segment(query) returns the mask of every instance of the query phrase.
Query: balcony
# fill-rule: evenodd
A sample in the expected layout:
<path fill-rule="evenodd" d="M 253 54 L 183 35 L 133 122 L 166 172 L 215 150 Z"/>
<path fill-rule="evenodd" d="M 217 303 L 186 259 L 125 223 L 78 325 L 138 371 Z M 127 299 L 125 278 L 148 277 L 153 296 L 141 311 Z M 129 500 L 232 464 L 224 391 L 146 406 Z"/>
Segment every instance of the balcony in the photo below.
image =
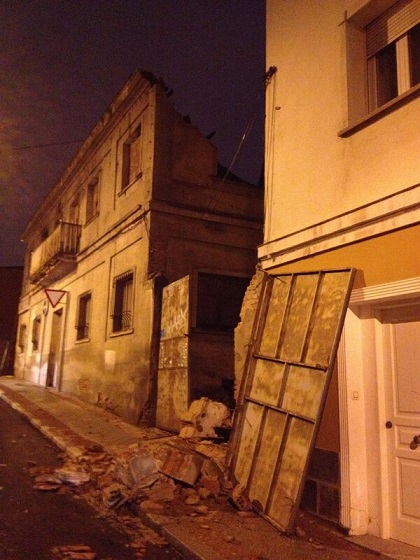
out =
<path fill-rule="evenodd" d="M 64 222 L 60 222 L 57 228 L 32 252 L 30 270 L 30 282 L 36 284 L 47 285 L 67 275 L 76 268 L 76 261 L 79 250 L 79 244 L 81 232 L 81 225 Z"/>

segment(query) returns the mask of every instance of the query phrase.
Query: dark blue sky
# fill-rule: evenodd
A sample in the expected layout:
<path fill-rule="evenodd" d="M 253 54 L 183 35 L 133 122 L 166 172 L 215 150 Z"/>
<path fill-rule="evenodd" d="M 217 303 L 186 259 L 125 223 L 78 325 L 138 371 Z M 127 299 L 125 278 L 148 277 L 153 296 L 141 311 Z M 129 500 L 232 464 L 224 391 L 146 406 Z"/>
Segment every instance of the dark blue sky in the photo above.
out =
<path fill-rule="evenodd" d="M 212 140 L 218 149 L 220 162 L 228 167 L 236 151 L 248 121 L 254 113 L 265 70 L 265 0 L 0 0 L 0 266 L 21 265 L 24 249 L 19 236 L 42 199 L 58 178 L 80 144 L 45 147 L 25 147 L 84 139 L 132 72 L 143 68 L 159 76 L 174 93 L 172 99 L 178 112 L 189 115 L 193 123 L 206 135 L 217 130 Z M 264 95 L 260 95 L 256 122 L 242 153 L 232 171 L 248 181 L 257 183 L 263 163 L 263 135 Z"/>

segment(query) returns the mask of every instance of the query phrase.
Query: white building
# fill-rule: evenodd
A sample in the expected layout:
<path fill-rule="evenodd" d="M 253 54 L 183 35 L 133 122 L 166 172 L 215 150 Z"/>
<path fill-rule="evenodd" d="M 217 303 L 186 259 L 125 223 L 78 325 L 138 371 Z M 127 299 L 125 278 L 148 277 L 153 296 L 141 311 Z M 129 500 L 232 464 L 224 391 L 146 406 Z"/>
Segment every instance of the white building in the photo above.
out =
<path fill-rule="evenodd" d="M 291 272 L 354 267 L 357 273 L 338 357 L 337 365 L 316 448 L 327 457 L 336 457 L 341 471 L 335 478 L 340 494 L 336 506 L 339 522 L 353 534 L 367 533 L 420 546 L 420 420 L 420 255 L 420 0 L 267 0 L 267 65 L 278 68 L 266 91 L 266 214 L 264 242 L 259 249 L 259 262 L 268 273 Z M 328 478 L 312 489 L 312 509 L 322 514 L 322 492 L 329 484 Z M 325 516 L 334 517 L 326 505 Z"/>

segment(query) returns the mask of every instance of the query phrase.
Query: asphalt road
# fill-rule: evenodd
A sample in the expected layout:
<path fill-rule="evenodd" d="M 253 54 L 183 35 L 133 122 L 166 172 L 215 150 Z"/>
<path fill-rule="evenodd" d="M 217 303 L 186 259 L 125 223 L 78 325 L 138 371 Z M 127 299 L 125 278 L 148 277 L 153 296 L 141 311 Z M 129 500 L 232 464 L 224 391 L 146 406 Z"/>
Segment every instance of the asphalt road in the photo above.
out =
<path fill-rule="evenodd" d="M 141 557 L 129 546 L 130 536 L 120 532 L 103 518 L 98 518 L 96 512 L 82 499 L 69 493 L 42 492 L 33 488 L 33 479 L 30 472 L 31 466 L 54 467 L 60 464 L 59 458 L 60 452 L 56 446 L 49 441 L 24 418 L 0 399 L 0 560 L 50 560 L 57 557 L 51 552 L 56 547 L 84 544 L 97 554 L 97 560 L 137 560 Z M 156 550 L 152 547 L 145 554 L 144 558 L 152 560 L 163 558 L 170 560 L 181 557 L 167 549 Z"/>

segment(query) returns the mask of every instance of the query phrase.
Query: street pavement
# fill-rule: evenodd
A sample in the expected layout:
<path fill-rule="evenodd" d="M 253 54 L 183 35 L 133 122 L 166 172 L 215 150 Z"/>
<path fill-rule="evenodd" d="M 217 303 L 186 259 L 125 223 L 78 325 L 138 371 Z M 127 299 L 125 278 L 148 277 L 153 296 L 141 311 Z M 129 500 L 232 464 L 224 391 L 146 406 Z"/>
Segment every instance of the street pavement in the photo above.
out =
<path fill-rule="evenodd" d="M 420 549 L 389 540 L 384 540 L 369 536 L 347 538 L 332 525 L 301 511 L 297 523 L 297 534 L 292 536 L 282 534 L 266 520 L 257 514 L 242 515 L 232 506 L 222 508 L 211 517 L 198 519 L 184 512 L 172 516 L 159 513 L 142 513 L 142 520 L 161 535 L 188 560 L 299 560 L 304 559 L 345 560 L 413 560 L 420 559 Z M 39 430 L 75 461 L 84 455 L 87 448 L 100 445 L 109 455 L 115 455 L 136 444 L 171 438 L 171 434 L 155 428 L 145 428 L 128 424 L 113 413 L 69 395 L 9 376 L 2 376 L 0 380 L 0 398 L 22 414 Z"/>

